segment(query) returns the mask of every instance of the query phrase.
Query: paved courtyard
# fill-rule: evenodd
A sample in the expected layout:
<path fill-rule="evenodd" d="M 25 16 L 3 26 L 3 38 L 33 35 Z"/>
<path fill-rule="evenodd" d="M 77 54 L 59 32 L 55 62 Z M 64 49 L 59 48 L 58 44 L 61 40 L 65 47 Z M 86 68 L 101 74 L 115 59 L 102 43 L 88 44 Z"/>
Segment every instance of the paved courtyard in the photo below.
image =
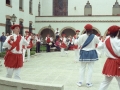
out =
<path fill-rule="evenodd" d="M 69 54 L 64 57 L 62 57 L 60 56 L 60 52 L 52 52 L 50 53 L 42 52 L 31 57 L 31 60 L 29 62 L 25 62 L 24 65 L 24 66 L 21 71 L 21 76 L 22 80 L 24 80 L 32 82 L 38 82 L 53 84 L 60 84 L 64 85 L 64 90 L 98 90 L 99 87 L 101 82 L 104 80 L 104 77 L 101 72 L 105 61 L 105 57 L 106 58 L 103 54 L 102 58 L 99 59 L 99 61 L 95 62 L 94 69 L 93 78 L 93 86 L 89 88 L 87 88 L 85 82 L 84 85 L 81 87 L 79 87 L 75 84 L 78 82 L 79 78 L 79 73 L 80 63 L 75 63 L 74 60 L 74 51 L 67 51 L 68 53 Z M 109 87 L 107 90 L 119 90 L 118 87 L 118 85 L 116 79 L 114 78 Z M 6 73 L 6 68 L 4 66 L 3 62 L 4 62 L 2 58 L 2 66 L 0 71 L 0 75 L 1 77 L 5 77 Z"/>

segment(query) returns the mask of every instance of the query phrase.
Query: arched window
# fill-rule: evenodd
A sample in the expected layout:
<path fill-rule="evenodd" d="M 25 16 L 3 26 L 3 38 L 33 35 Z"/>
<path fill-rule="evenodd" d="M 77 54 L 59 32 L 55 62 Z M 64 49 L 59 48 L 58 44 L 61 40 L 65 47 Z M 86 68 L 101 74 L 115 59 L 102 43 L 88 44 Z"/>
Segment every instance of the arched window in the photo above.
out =
<path fill-rule="evenodd" d="M 56 16 L 68 16 L 68 0 L 53 0 L 53 15 Z"/>
<path fill-rule="evenodd" d="M 6 4 L 11 5 L 11 0 L 6 0 Z"/>
<path fill-rule="evenodd" d="M 40 3 L 39 1 L 38 8 L 38 16 L 40 16 Z"/>
<path fill-rule="evenodd" d="M 10 19 L 6 19 L 6 29 L 5 33 L 7 33 L 11 34 L 11 28 L 10 30 L 11 24 L 11 23 Z"/>
<path fill-rule="evenodd" d="M 23 21 L 19 21 L 19 25 L 21 26 L 20 30 L 20 34 L 23 35 Z"/>
<path fill-rule="evenodd" d="M 23 10 L 23 0 L 19 0 L 19 9 Z"/>
<path fill-rule="evenodd" d="M 93 15 L 92 14 L 92 7 L 89 2 L 90 1 L 88 1 L 85 6 L 84 9 L 84 15 L 89 16 Z"/>
<path fill-rule="evenodd" d="M 30 0 L 29 3 L 29 13 L 32 14 L 32 0 Z"/>
<path fill-rule="evenodd" d="M 113 6 L 113 15 L 120 15 L 120 6 L 117 0 L 116 0 L 115 4 Z"/>

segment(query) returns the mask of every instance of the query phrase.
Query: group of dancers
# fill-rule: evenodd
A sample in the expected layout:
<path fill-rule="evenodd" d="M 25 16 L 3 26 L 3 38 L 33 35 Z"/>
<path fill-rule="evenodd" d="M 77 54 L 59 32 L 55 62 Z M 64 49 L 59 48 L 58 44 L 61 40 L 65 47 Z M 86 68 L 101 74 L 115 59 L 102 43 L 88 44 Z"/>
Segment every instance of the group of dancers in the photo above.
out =
<path fill-rule="evenodd" d="M 93 26 L 90 24 L 88 24 L 84 27 L 86 31 L 86 33 L 82 35 L 80 35 L 78 39 L 75 39 L 74 44 L 80 46 L 79 56 L 79 60 L 81 64 L 80 71 L 80 78 L 78 83 L 77 84 L 78 86 L 82 86 L 85 78 L 85 70 L 87 65 L 88 67 L 86 82 L 86 86 L 89 87 L 93 86 L 92 81 L 92 77 L 93 69 L 95 61 L 99 60 L 98 59 L 98 54 L 96 50 L 97 49 L 104 49 L 104 51 L 107 57 L 107 59 L 104 65 L 102 72 L 105 76 L 105 80 L 101 83 L 99 90 L 106 90 L 108 87 L 110 83 L 114 76 L 118 82 L 119 90 L 120 88 L 120 27 L 116 25 L 110 26 L 108 29 L 109 35 L 103 40 L 99 40 L 101 39 L 97 37 L 99 36 L 93 34 L 93 30 L 92 32 Z"/>
<path fill-rule="evenodd" d="M 78 86 L 82 86 L 84 81 L 85 75 L 85 69 L 87 65 L 88 67 L 88 72 L 86 80 L 86 86 L 89 87 L 93 86 L 92 81 L 92 75 L 95 61 L 99 60 L 98 59 L 98 54 L 96 50 L 97 49 L 103 49 L 104 47 L 104 51 L 107 57 L 107 59 L 104 65 L 102 73 L 105 75 L 105 79 L 101 84 L 99 90 L 106 90 L 108 86 L 113 78 L 114 77 L 117 79 L 119 87 L 120 89 L 120 27 L 116 25 L 110 26 L 108 29 L 109 34 L 104 40 L 104 41 L 99 39 L 98 36 L 93 34 L 93 26 L 90 24 L 88 24 L 84 26 L 86 33 L 82 35 L 79 35 L 80 30 L 76 30 L 76 33 L 72 39 L 72 41 L 74 45 L 74 49 L 75 53 L 76 61 L 80 61 L 81 65 L 80 70 L 80 79 L 78 83 L 77 84 Z M 12 35 L 8 36 L 3 45 L 4 47 L 8 48 L 8 50 L 4 58 L 5 60 L 4 64 L 7 69 L 7 73 L 6 77 L 11 78 L 12 78 L 14 72 L 14 78 L 16 79 L 20 79 L 20 76 L 19 76 L 21 68 L 23 65 L 25 52 L 27 49 L 29 53 L 30 52 L 30 48 L 33 47 L 33 41 L 34 37 L 28 35 L 28 31 L 26 31 L 26 37 L 24 37 L 19 34 L 21 26 L 19 25 L 14 25 L 10 28 L 12 29 L 14 33 Z M 66 42 L 65 34 L 62 34 L 62 37 L 58 38 L 58 40 L 60 40 L 61 55 L 63 56 L 65 54 Z M 45 38 L 46 42 L 46 45 L 48 49 L 48 53 L 50 49 L 49 49 L 52 40 L 49 35 Z M 28 61 L 30 58 L 28 53 L 28 55 Z M 37 41 L 40 42 L 40 40 Z"/>

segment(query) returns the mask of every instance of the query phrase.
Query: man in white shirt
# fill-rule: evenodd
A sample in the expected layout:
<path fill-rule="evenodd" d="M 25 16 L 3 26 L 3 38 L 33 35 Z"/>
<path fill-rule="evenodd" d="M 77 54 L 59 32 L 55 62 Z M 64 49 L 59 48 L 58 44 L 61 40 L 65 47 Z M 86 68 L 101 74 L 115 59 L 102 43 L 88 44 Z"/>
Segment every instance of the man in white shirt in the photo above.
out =
<path fill-rule="evenodd" d="M 36 53 L 40 53 L 40 46 L 41 42 L 40 35 L 37 34 L 35 40 L 36 38 Z"/>
<path fill-rule="evenodd" d="M 56 36 L 56 39 L 60 38 L 59 37 L 59 33 L 60 35 L 58 28 L 57 29 L 55 32 Z"/>

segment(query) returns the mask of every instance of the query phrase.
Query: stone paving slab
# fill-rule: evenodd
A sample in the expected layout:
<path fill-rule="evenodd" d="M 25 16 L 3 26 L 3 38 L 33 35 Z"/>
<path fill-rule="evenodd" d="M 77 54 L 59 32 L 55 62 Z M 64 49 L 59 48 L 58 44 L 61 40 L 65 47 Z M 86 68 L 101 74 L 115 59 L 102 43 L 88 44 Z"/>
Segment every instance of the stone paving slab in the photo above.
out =
<path fill-rule="evenodd" d="M 62 57 L 60 56 L 60 52 L 53 52 L 49 53 L 43 52 L 35 55 L 30 58 L 32 59 L 28 62 L 25 62 L 23 67 L 21 71 L 21 76 L 22 80 L 33 82 L 43 83 L 50 84 L 60 84 L 64 85 L 64 90 L 98 90 L 99 87 L 101 82 L 104 80 L 104 74 L 103 76 L 101 72 L 106 58 L 103 54 L 102 58 L 99 59 L 99 61 L 95 62 L 94 69 L 93 78 L 93 86 L 89 88 L 86 87 L 85 82 L 84 85 L 81 87 L 79 87 L 75 84 L 78 82 L 79 78 L 79 72 L 80 64 L 79 62 L 77 63 L 74 62 L 74 51 L 68 51 L 68 55 L 64 56 L 66 57 Z M 108 89 L 109 90 L 119 90 L 118 87 L 117 81 L 114 79 L 113 79 Z M 0 67 L 0 75 L 3 77 L 5 77 L 6 73 L 6 69 L 3 64 L 3 59 L 1 59 L 2 61 L 2 67 Z"/>

